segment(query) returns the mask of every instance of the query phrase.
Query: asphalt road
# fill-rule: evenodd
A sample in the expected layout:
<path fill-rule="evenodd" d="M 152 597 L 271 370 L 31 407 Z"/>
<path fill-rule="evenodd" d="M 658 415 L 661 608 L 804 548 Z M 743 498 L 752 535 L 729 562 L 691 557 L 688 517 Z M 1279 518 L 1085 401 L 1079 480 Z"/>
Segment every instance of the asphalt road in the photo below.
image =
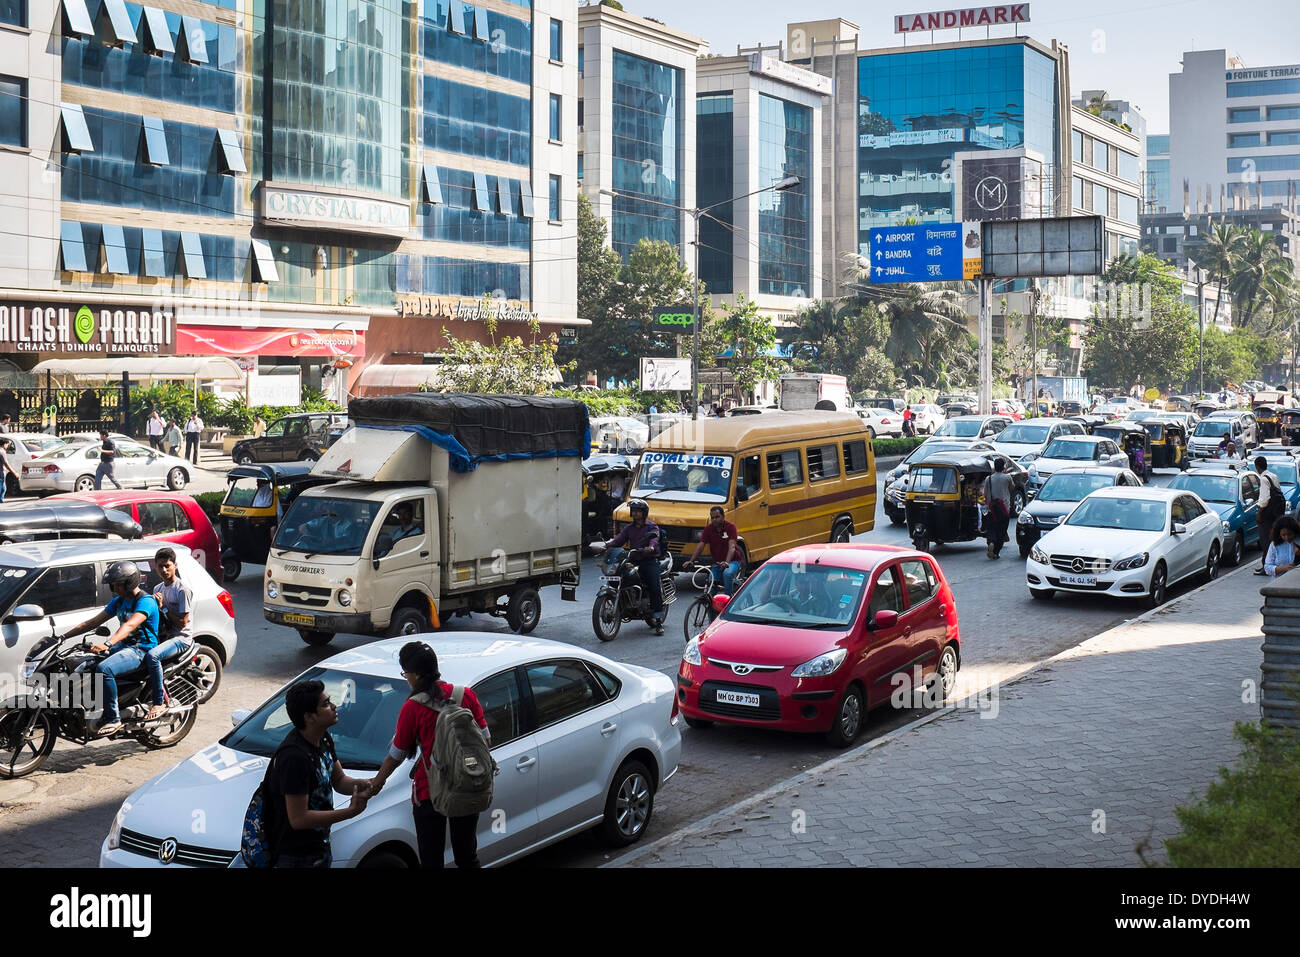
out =
<path fill-rule="evenodd" d="M 235 599 L 240 644 L 216 697 L 202 712 L 192 733 L 175 749 L 148 753 L 135 743 L 93 744 L 83 748 L 61 741 L 45 766 L 24 780 L 0 782 L 0 839 L 6 865 L 85 866 L 96 864 L 100 844 L 121 801 L 141 783 L 211 743 L 228 731 L 231 710 L 253 707 L 288 679 L 328 656 L 370 640 L 342 635 L 325 648 L 310 648 L 291 630 L 265 622 L 260 611 L 261 568 L 253 566 L 230 589 Z M 1013 542 L 997 562 L 986 558 L 982 541 L 939 548 L 935 553 L 955 592 L 963 639 L 963 665 L 956 694 L 962 696 L 987 687 L 1143 611 L 1139 604 L 1108 599 L 1058 597 L 1049 604 L 1030 600 Z M 679 772 L 659 794 L 649 835 L 658 837 L 821 762 L 835 754 L 819 737 L 717 726 L 703 731 L 683 727 L 683 753 Z M 683 644 L 682 616 L 695 594 L 682 576 L 678 601 L 670 608 L 665 635 L 656 637 L 643 624 L 628 624 L 610 644 L 598 641 L 590 625 L 591 604 L 598 585 L 596 565 L 588 561 L 577 603 L 561 603 L 557 587 L 543 591 L 543 617 L 534 635 L 576 644 L 620 660 L 675 674 Z M 594 866 L 608 859 L 607 851 L 589 834 L 552 847 L 514 866 Z M 873 714 L 864 733 L 868 737 L 885 733 L 918 714 L 883 709 Z M 908 545 L 905 535 L 880 513 L 875 530 L 856 537 L 855 541 Z M 503 620 L 478 616 L 453 619 L 452 626 L 471 630 L 509 632 Z M 1157 478 L 1166 485 L 1173 472 Z"/>

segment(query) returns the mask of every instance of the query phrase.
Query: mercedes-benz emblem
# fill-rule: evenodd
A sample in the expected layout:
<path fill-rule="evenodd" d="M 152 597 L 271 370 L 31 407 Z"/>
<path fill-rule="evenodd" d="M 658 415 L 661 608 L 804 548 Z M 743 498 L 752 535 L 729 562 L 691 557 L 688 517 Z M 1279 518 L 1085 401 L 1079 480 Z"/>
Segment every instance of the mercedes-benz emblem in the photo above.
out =
<path fill-rule="evenodd" d="M 1072 571 L 1081 572 L 1085 569 L 1085 563 L 1084 559 L 1080 557 L 1076 557 L 1071 564 Z"/>
<path fill-rule="evenodd" d="M 172 838 L 167 838 L 160 843 L 158 853 L 158 860 L 164 865 L 170 864 L 175 858 L 178 848 L 178 843 L 176 839 Z"/>
<path fill-rule="evenodd" d="M 744 664 L 734 664 L 732 667 L 733 673 L 739 676 L 748 675 L 752 670 L 752 666 Z"/>
<path fill-rule="evenodd" d="M 989 211 L 1001 210 L 1006 204 L 1008 196 L 1008 190 L 1006 182 L 996 175 L 987 175 L 975 185 L 974 197 L 977 204 L 983 209 Z"/>

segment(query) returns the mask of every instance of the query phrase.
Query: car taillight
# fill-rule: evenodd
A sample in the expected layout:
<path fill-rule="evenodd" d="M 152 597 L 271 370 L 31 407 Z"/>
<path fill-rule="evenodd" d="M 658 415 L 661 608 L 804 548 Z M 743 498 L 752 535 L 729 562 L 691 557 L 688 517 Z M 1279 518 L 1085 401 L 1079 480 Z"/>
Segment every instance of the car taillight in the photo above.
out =
<path fill-rule="evenodd" d="M 44 467 L 43 472 L 49 474 L 57 473 L 61 471 L 58 466 L 53 464 L 49 464 Z"/>
<path fill-rule="evenodd" d="M 672 700 L 672 706 L 670 716 L 670 725 L 677 725 L 679 718 L 679 705 L 678 698 L 674 693 Z"/>
<path fill-rule="evenodd" d="M 888 418 L 884 418 L 882 417 L 881 421 L 882 425 L 886 425 L 890 424 L 890 420 Z"/>
<path fill-rule="evenodd" d="M 228 591 L 222 590 L 217 597 L 221 605 L 232 619 L 236 617 L 232 597 Z"/>

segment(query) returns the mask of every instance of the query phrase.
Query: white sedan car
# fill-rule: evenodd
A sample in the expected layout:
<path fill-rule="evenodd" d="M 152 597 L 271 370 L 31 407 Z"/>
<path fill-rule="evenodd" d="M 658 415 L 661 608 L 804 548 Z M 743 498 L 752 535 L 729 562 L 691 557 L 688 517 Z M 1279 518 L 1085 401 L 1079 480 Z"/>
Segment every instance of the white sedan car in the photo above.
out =
<path fill-rule="evenodd" d="M 1037 491 L 1053 473 L 1064 468 L 1083 465 L 1128 468 L 1129 462 L 1127 455 L 1110 439 L 1098 436 L 1072 435 L 1053 439 L 1045 448 L 1041 456 L 1034 458 L 1029 466 L 1029 483 L 1031 490 Z"/>
<path fill-rule="evenodd" d="M 1192 492 L 1162 488 L 1108 487 L 1087 495 L 1062 523 L 1035 543 L 1026 564 L 1027 583 L 1033 599 L 1050 599 L 1055 591 L 1079 594 L 1145 598 L 1151 608 L 1164 603 L 1169 586 L 1202 573 L 1211 579 L 1218 575 L 1221 556 L 1219 515 Z"/>
<path fill-rule="evenodd" d="M 94 476 L 100 461 L 99 441 L 90 442 L 60 446 L 23 464 L 20 474 L 20 486 L 25 491 L 41 493 L 94 490 Z M 163 486 L 178 492 L 190 481 L 194 467 L 188 460 L 169 455 L 132 441 L 114 439 L 117 451 L 113 477 L 125 488 L 146 488 L 152 486 Z"/>
<path fill-rule="evenodd" d="M 424 636 L 436 651 L 443 680 L 474 688 L 488 720 L 492 753 L 499 767 L 491 809 L 480 816 L 477 851 L 484 866 L 504 863 L 592 827 L 609 843 L 620 847 L 639 840 L 648 828 L 657 791 L 676 773 L 682 744 L 674 682 L 660 672 L 614 661 L 569 644 L 470 632 L 446 632 Z M 204 867 L 243 866 L 238 856 L 244 812 L 271 756 L 291 727 L 283 700 L 289 683 L 252 712 L 235 712 L 235 728 L 225 738 L 141 786 L 123 803 L 101 848 L 100 866 L 160 867 L 162 847 L 174 853 L 171 864 Z M 371 777 L 389 750 L 399 710 L 410 693 L 396 660 L 404 638 L 366 644 L 326 659 L 294 680 L 321 680 L 333 701 L 340 703 L 338 723 L 331 729 L 339 759 L 350 777 Z M 332 825 L 330 839 L 334 867 L 419 866 L 407 773 L 414 764 L 408 759 L 360 816 Z M 196 806 L 205 810 L 206 831 L 194 837 L 192 816 Z M 335 794 L 335 807 L 347 806 L 349 797 Z"/>
<path fill-rule="evenodd" d="M 872 439 L 880 437 L 901 437 L 903 429 L 903 420 L 901 414 L 888 409 L 859 407 L 854 410 L 867 426 Z"/>
<path fill-rule="evenodd" d="M 67 444 L 65 440 L 45 433 L 10 433 L 0 434 L 0 447 L 10 467 L 16 472 L 21 474 L 22 465 L 26 462 Z M 11 476 L 6 475 L 7 491 L 11 493 L 19 491 L 21 487 L 18 481 Z"/>
<path fill-rule="evenodd" d="M 943 411 L 939 406 L 930 404 L 915 404 L 910 407 L 914 415 L 913 425 L 917 435 L 931 435 L 947 420 Z"/>

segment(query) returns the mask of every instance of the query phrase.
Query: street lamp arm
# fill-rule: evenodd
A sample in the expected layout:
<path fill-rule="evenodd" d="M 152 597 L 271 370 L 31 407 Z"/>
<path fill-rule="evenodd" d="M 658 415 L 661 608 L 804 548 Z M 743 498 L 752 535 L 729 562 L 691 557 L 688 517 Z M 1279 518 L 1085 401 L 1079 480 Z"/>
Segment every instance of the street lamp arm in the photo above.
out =
<path fill-rule="evenodd" d="M 785 191 L 799 185 L 801 181 L 798 176 L 788 176 L 777 182 L 753 191 L 731 198 L 731 199 L 700 208 L 694 212 L 701 214 L 713 209 L 751 197 L 767 191 Z"/>

